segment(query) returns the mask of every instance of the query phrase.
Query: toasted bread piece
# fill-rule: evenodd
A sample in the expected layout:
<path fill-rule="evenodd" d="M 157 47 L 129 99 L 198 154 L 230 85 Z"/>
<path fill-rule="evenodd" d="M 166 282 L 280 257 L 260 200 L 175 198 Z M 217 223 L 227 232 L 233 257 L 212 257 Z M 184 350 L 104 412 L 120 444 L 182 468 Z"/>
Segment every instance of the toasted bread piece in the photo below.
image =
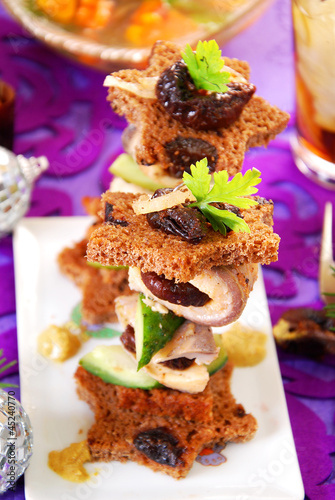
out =
<path fill-rule="evenodd" d="M 97 217 L 98 220 L 99 218 L 98 212 L 101 210 L 100 209 L 99 197 L 85 196 L 84 196 L 81 201 L 84 208 L 87 214 L 90 215 Z"/>
<path fill-rule="evenodd" d="M 106 322 L 115 322 L 117 319 L 114 302 L 115 298 L 121 295 L 127 295 L 131 293 L 128 284 L 128 271 L 123 269 L 119 270 L 112 270 L 96 268 L 88 264 L 86 257 L 86 251 L 89 237 L 94 230 L 101 225 L 102 221 L 98 214 L 101 207 L 101 201 L 99 197 L 90 197 L 86 196 L 82 201 L 87 213 L 96 217 L 96 221 L 88 228 L 85 237 L 71 247 L 67 247 L 62 250 L 57 259 L 60 271 L 82 289 L 82 316 L 84 321 L 90 324 L 98 324 Z"/>
<path fill-rule="evenodd" d="M 128 271 L 123 269 L 119 270 L 100 269 L 89 265 L 86 258 L 87 239 L 83 239 L 72 247 L 65 248 L 58 256 L 58 263 L 61 271 L 82 289 L 82 316 L 84 321 L 90 324 L 98 324 L 117 321 L 114 302 L 115 298 L 121 295 L 127 295 L 131 293 L 128 284 Z"/>
<path fill-rule="evenodd" d="M 120 405 L 120 387 L 105 383 L 98 377 L 87 372 L 80 366 L 75 373 L 78 396 L 88 403 L 94 412 L 96 421 L 89 431 L 87 439 L 93 461 L 106 461 L 117 460 L 123 462 L 130 460 L 149 467 L 153 470 L 165 473 L 177 479 L 185 477 L 191 468 L 196 457 L 205 447 L 232 442 L 242 442 L 252 439 L 257 429 L 257 422 L 251 414 L 246 414 L 242 405 L 236 404 L 229 387 L 232 370 L 232 365 L 228 364 L 213 376 L 204 392 L 192 397 L 192 402 L 189 395 L 168 389 L 156 389 L 149 391 L 122 388 L 122 394 L 129 393 L 128 401 L 133 400 L 134 404 L 128 410 Z M 176 446 L 182 450 L 175 466 L 159 463 L 134 447 L 134 440 L 139 433 L 158 428 L 171 435 L 178 441 Z M 184 398 L 185 405 L 200 409 L 202 405 L 205 411 L 209 410 L 210 418 L 206 414 L 203 422 L 200 418 L 186 420 L 180 415 L 174 417 L 172 408 L 163 400 L 167 397 L 171 406 L 176 402 L 179 407 Z M 134 402 L 140 391 L 145 392 L 142 400 L 148 400 L 153 397 L 156 403 L 151 410 L 149 403 L 145 412 Z M 214 400 L 211 412 L 207 404 Z M 157 398 L 157 391 L 162 393 L 162 398 Z"/>
<path fill-rule="evenodd" d="M 79 287 L 83 287 L 88 276 L 94 274 L 96 270 L 94 267 L 88 265 L 86 258 L 85 259 L 88 239 L 84 238 L 84 239 L 76 243 L 71 247 L 64 248 L 58 256 L 57 261 L 61 272 L 77 285 Z"/>
<path fill-rule="evenodd" d="M 112 193 L 108 192 L 103 195 L 103 206 L 107 203 L 113 205 L 113 217 L 116 221 L 114 225 L 104 224 L 92 233 L 87 250 L 88 260 L 98 262 L 104 265 L 126 265 L 140 268 L 144 272 L 152 271 L 158 274 L 164 274 L 167 279 L 175 279 L 182 282 L 187 282 L 206 269 L 210 269 L 214 266 L 237 265 L 247 262 L 267 264 L 277 260 L 277 252 L 280 238 L 272 231 L 272 222 L 273 204 L 263 198 L 256 197 L 260 204 L 241 211 L 250 229 L 251 233 L 243 233 L 229 232 L 226 237 L 210 228 L 204 239 L 198 244 L 194 245 L 176 236 L 151 228 L 145 215 L 135 215 L 132 206 L 133 201 L 140 196 L 127 193 Z"/>
<path fill-rule="evenodd" d="M 155 43 L 149 62 L 149 67 L 143 71 L 132 69 L 120 71 L 112 74 L 114 82 L 109 89 L 108 99 L 111 103 L 113 110 L 121 116 L 125 116 L 127 120 L 136 130 L 136 141 L 133 147 L 128 151 L 146 174 L 151 177 L 156 178 L 160 169 L 162 175 L 173 165 L 165 146 L 176 139 L 185 138 L 193 138 L 205 141 L 216 148 L 217 156 L 215 170 L 226 170 L 230 175 L 234 175 L 241 170 L 245 153 L 249 148 L 259 146 L 266 146 L 274 137 L 285 129 L 290 116 L 276 107 L 272 106 L 261 97 L 254 95 L 244 108 L 240 117 L 231 126 L 212 131 L 197 131 L 180 123 L 170 116 L 156 98 L 143 97 L 135 93 L 128 84 L 132 85 L 134 89 L 141 85 L 154 85 L 163 71 L 181 59 L 181 47 L 173 43 L 164 41 Z M 242 75 L 245 79 L 249 81 L 249 67 L 246 62 L 224 57 L 225 64 Z"/>

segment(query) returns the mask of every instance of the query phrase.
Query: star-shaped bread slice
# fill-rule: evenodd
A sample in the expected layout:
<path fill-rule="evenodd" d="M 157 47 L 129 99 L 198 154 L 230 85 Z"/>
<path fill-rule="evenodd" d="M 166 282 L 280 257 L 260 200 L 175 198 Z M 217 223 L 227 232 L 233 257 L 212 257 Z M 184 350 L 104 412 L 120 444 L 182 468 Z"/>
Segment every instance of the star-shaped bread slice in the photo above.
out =
<path fill-rule="evenodd" d="M 128 269 L 122 269 L 117 270 L 94 267 L 88 264 L 86 257 L 86 250 L 90 234 L 102 224 L 102 220 L 98 217 L 97 213 L 100 208 L 100 198 L 94 198 L 86 197 L 83 201 L 86 210 L 89 214 L 97 217 L 96 222 L 88 228 L 87 233 L 83 239 L 72 246 L 64 248 L 58 256 L 58 264 L 61 272 L 77 285 L 82 290 L 82 299 L 81 310 L 83 319 L 86 323 L 94 325 L 109 322 L 115 322 L 117 319 L 114 301 L 120 295 L 126 295 L 131 293 L 128 283 Z"/>
<path fill-rule="evenodd" d="M 158 79 L 165 70 L 181 59 L 181 47 L 169 42 L 157 42 L 153 48 L 148 68 L 144 70 L 122 70 L 107 77 L 104 85 L 109 86 L 108 98 L 114 111 L 127 119 L 130 125 L 124 134 L 124 147 L 149 177 L 156 179 L 166 174 L 181 178 L 185 165 L 202 159 L 193 155 L 209 151 L 205 156 L 215 162 L 215 171 L 226 170 L 230 175 L 234 175 L 241 170 L 245 153 L 251 147 L 266 146 L 274 137 L 285 129 L 290 116 L 258 96 L 254 94 L 244 108 L 239 118 L 230 127 L 213 130 L 196 130 L 179 122 L 170 116 L 156 97 L 155 90 Z M 224 62 L 234 77 L 249 82 L 249 67 L 246 62 L 225 57 Z M 178 163 L 183 166 L 178 172 Z"/>
<path fill-rule="evenodd" d="M 198 455 L 202 450 L 219 446 L 223 447 L 230 442 L 245 442 L 251 440 L 257 429 L 257 423 L 254 417 L 246 412 L 241 404 L 237 404 L 230 390 L 230 380 L 233 368 L 232 364 L 227 363 L 225 367 L 212 376 L 206 389 L 201 393 L 193 395 L 166 388 L 148 390 L 128 388 L 107 383 L 98 377 L 79 367 L 75 374 L 78 395 L 82 400 L 87 402 L 95 414 L 95 422 L 88 432 L 87 441 L 92 461 L 117 461 L 124 462 L 129 460 L 179 479 L 186 476 Z M 163 463 L 159 455 L 159 441 L 155 440 L 150 454 L 136 447 L 136 438 L 140 433 L 158 431 L 163 437 L 166 433 L 174 438 L 181 453 L 175 464 Z M 205 419 L 189 417 L 185 418 L 186 405 L 202 416 L 204 407 L 207 411 Z M 130 400 L 134 403 L 125 408 L 124 399 Z M 143 403 L 140 406 L 136 404 L 139 400 Z M 158 451 L 154 453 L 156 445 Z"/>

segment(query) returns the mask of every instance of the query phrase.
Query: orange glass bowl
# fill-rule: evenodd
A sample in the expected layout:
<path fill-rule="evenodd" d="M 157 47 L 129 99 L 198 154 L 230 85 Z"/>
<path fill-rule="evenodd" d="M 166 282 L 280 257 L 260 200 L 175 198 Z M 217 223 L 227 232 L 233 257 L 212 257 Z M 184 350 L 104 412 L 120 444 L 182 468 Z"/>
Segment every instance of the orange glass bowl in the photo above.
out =
<path fill-rule="evenodd" d="M 50 46 L 84 63 L 108 72 L 124 68 L 143 68 L 146 64 L 153 43 L 157 40 L 170 40 L 184 45 L 188 43 L 195 45 L 199 39 L 216 39 L 221 46 L 257 19 L 273 0 L 203 0 L 199 3 L 195 0 L 24 0 L 3 0 L 3 3 L 15 18 L 35 37 Z"/>

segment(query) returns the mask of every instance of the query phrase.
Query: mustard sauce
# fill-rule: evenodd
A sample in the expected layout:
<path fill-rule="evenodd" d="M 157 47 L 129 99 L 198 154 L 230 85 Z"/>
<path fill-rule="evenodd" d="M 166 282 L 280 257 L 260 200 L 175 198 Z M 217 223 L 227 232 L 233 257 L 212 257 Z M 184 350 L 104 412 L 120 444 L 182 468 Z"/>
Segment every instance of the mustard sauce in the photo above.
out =
<path fill-rule="evenodd" d="M 229 360 L 237 367 L 245 367 L 254 366 L 260 363 L 266 357 L 266 346 L 267 336 L 262 332 L 246 327 L 239 323 L 237 323 L 228 330 L 222 334 L 222 343 L 227 352 Z"/>
<path fill-rule="evenodd" d="M 62 362 L 68 359 L 76 354 L 81 346 L 82 339 L 70 329 L 68 324 L 60 327 L 55 325 L 50 325 L 47 329 L 42 332 L 38 338 L 37 345 L 38 350 L 41 355 L 53 361 Z"/>
<path fill-rule="evenodd" d="M 80 483 L 88 480 L 90 476 L 83 466 L 83 464 L 91 460 L 90 452 L 86 440 L 79 443 L 73 443 L 68 447 L 60 451 L 50 451 L 48 459 L 48 467 L 64 479 L 73 482 Z"/>

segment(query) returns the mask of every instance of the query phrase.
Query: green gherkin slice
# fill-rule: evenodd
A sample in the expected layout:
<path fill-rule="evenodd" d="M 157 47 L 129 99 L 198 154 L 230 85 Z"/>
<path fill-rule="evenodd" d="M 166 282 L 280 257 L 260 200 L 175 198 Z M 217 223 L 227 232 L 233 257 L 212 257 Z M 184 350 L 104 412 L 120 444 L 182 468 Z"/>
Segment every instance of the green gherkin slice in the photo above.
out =
<path fill-rule="evenodd" d="M 155 353 L 164 347 L 172 338 L 176 330 L 185 320 L 184 318 L 177 316 L 170 311 L 166 314 L 164 314 L 154 311 L 142 300 L 146 299 L 142 293 L 139 296 L 136 314 L 135 327 L 136 357 L 138 361 L 138 370 L 149 363 Z"/>

